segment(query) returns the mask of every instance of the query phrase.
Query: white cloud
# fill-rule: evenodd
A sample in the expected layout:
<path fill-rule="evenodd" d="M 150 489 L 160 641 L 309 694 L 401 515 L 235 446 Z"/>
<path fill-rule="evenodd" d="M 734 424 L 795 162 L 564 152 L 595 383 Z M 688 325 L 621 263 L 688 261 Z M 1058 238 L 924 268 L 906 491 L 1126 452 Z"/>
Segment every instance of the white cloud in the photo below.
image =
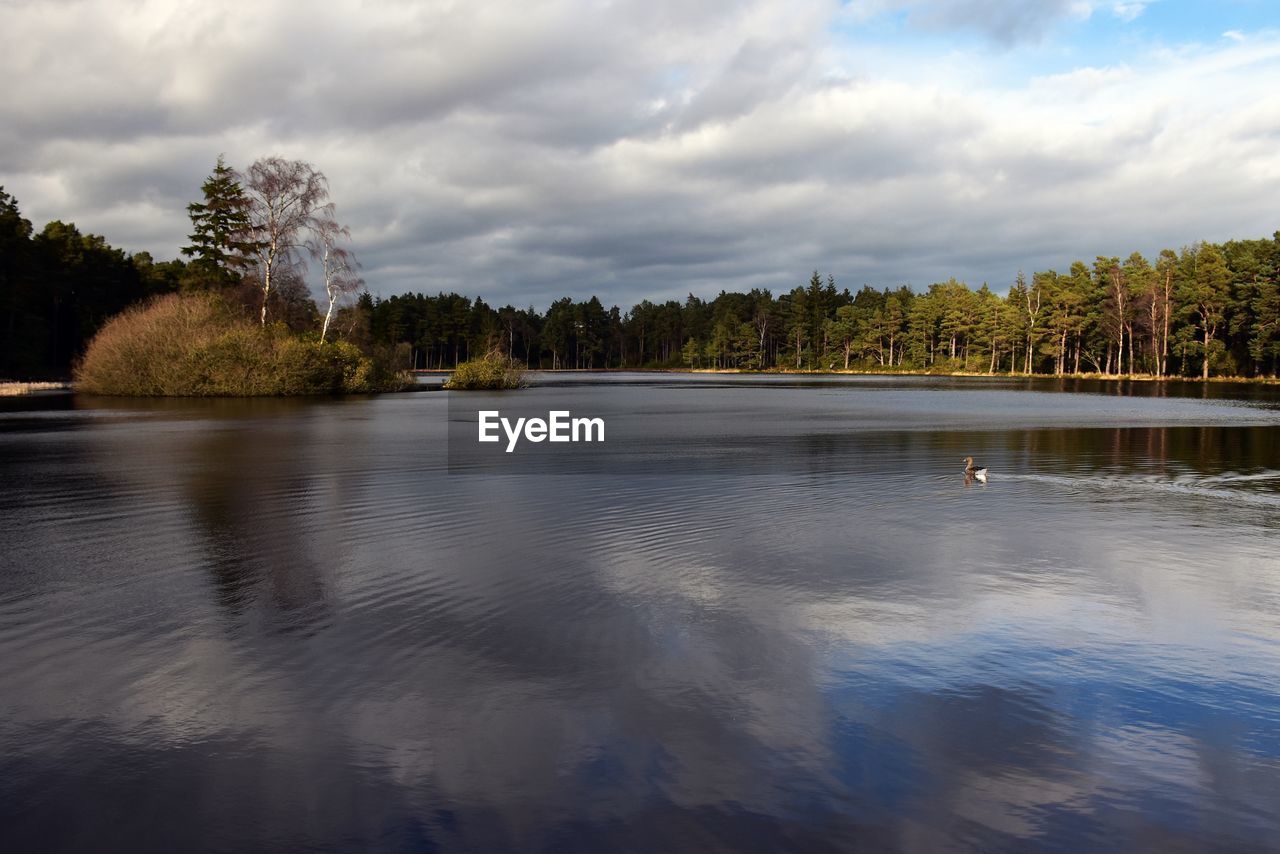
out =
<path fill-rule="evenodd" d="M 1141 16 L 1149 4 L 1149 0 L 1136 0 L 1136 2 L 1117 2 L 1113 3 L 1111 8 L 1113 15 L 1123 21 L 1130 22 Z"/>
<path fill-rule="evenodd" d="M 65 218 L 130 248 L 173 255 L 189 230 L 184 211 L 220 151 L 241 166 L 269 152 L 311 160 L 328 174 L 340 213 L 351 223 L 370 286 L 380 291 L 456 289 L 497 302 L 544 305 L 564 293 L 620 303 L 739 287 L 790 287 L 818 266 L 847 285 L 927 282 L 952 275 L 1002 288 L 1017 270 L 1064 265 L 1072 259 L 1272 232 L 1277 224 L 1267 186 L 1280 175 L 1280 98 L 1268 84 L 1280 69 L 1280 39 L 1268 34 L 1153 54 L 1129 53 L 1120 64 L 1025 80 L 1001 78 L 994 60 L 978 52 L 931 56 L 834 43 L 829 28 L 843 14 L 829 2 L 680 4 L 631 1 L 594 5 L 547 0 L 513 9 L 487 4 L 258 3 L 238 9 L 234 20 L 205 3 L 88 3 L 9 3 L 0 12 L 0 73 L 17 82 L 0 105 L 0 180 L 36 222 Z M 1045 32 L 1044 25 L 1009 13 L 1010 32 Z M 1094 10 L 1063 2 L 1055 14 L 1076 17 Z"/>

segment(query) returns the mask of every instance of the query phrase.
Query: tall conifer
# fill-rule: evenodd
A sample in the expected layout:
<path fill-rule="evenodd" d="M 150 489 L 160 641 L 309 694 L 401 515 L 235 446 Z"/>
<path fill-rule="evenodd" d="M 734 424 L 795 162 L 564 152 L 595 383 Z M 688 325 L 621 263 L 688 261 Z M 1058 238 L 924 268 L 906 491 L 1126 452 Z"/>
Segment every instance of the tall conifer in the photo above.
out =
<path fill-rule="evenodd" d="M 202 186 L 204 201 L 191 203 L 187 208 L 194 230 L 189 236 L 190 245 L 183 247 L 181 253 L 194 259 L 190 266 L 199 276 L 203 284 L 227 285 L 236 283 L 253 262 L 251 256 L 254 245 L 247 237 L 250 224 L 247 199 L 235 170 L 228 166 L 221 154 L 213 171 Z"/>

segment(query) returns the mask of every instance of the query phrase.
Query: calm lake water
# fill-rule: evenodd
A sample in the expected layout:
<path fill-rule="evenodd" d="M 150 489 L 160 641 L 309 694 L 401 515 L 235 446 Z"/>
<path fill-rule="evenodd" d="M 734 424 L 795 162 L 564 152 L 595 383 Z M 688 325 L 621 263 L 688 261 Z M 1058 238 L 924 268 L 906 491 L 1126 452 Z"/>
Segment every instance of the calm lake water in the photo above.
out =
<path fill-rule="evenodd" d="M 1241 386 L 1069 384 L 1041 381 L 556 374 L 515 395 L 466 397 L 441 392 L 323 401 L 132 401 L 58 395 L 0 403 L 0 851 L 415 851 L 1280 850 L 1280 389 Z M 605 417 L 604 446 L 540 446 L 526 455 L 475 457 L 462 444 L 488 404 Z M 965 483 L 961 458 L 971 454 L 992 470 L 988 484 Z"/>

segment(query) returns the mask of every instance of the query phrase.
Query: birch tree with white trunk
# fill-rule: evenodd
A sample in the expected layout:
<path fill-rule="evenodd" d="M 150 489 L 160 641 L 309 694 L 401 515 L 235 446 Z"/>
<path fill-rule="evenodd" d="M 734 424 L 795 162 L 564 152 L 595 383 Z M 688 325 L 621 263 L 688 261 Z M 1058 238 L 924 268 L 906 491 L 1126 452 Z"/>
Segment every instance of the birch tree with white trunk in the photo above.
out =
<path fill-rule="evenodd" d="M 307 162 L 297 160 L 291 161 L 273 156 L 257 160 L 248 168 L 244 190 L 249 202 L 250 225 L 248 239 L 254 246 L 262 290 L 260 322 L 265 326 L 267 318 L 269 301 L 281 269 L 297 263 L 303 235 L 311 229 L 317 217 L 327 215 L 328 187 L 326 177 Z"/>
<path fill-rule="evenodd" d="M 1032 374 L 1034 351 L 1036 340 L 1036 324 L 1041 310 L 1043 291 L 1040 279 L 1033 273 L 1031 286 L 1027 287 L 1024 274 L 1019 270 L 1015 287 L 1024 297 L 1027 321 L 1027 329 L 1025 363 L 1024 373 L 1028 375 Z"/>
<path fill-rule="evenodd" d="M 342 244 L 351 237 L 348 228 L 339 224 L 332 216 L 332 206 L 328 206 L 321 214 L 313 218 L 306 246 L 313 259 L 319 263 L 327 302 L 321 333 L 321 342 L 325 341 L 337 306 L 344 300 L 358 292 L 365 283 L 357 274 L 359 267 L 354 254 Z"/>

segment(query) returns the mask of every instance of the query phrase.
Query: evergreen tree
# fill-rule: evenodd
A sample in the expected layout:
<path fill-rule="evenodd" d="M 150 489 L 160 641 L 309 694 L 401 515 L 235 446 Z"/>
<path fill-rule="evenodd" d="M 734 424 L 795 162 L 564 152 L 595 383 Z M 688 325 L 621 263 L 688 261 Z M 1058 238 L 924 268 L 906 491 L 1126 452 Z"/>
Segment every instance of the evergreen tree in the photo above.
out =
<path fill-rule="evenodd" d="M 1133 252 L 1122 264 L 1123 279 L 1128 292 L 1128 298 L 1130 309 L 1126 323 L 1129 373 L 1136 373 L 1134 357 L 1135 348 L 1141 351 L 1153 320 L 1150 304 L 1154 298 L 1153 283 L 1156 279 L 1155 270 L 1140 252 Z"/>
<path fill-rule="evenodd" d="M 193 259 L 189 267 L 189 279 L 199 286 L 236 284 L 253 261 L 251 257 L 255 244 L 247 239 L 250 224 L 248 200 L 240 184 L 238 175 L 220 155 L 212 173 L 201 187 L 205 201 L 189 204 L 187 210 L 194 229 L 189 236 L 190 244 L 182 248 L 181 253 Z"/>
<path fill-rule="evenodd" d="M 1273 378 L 1280 370 L 1280 232 L 1276 232 L 1271 241 L 1257 241 L 1263 246 L 1258 253 L 1263 259 L 1251 276 L 1244 294 L 1248 301 L 1252 322 L 1247 343 L 1248 351 L 1258 374 L 1268 370 Z"/>
<path fill-rule="evenodd" d="M 1008 335 L 1005 306 L 1004 302 L 984 283 L 977 293 L 976 305 L 977 315 L 974 331 L 976 339 L 986 346 L 989 359 L 987 373 L 995 373 L 1000 359 L 1001 349 L 1008 343 Z"/>
<path fill-rule="evenodd" d="M 825 355 L 824 327 L 830 303 L 828 292 L 824 289 L 823 282 L 816 269 L 811 276 L 806 294 L 808 317 L 806 336 L 810 344 L 808 366 L 812 368 L 822 367 L 821 361 Z M 834 280 L 831 284 L 831 295 L 834 296 Z"/>
<path fill-rule="evenodd" d="M 812 321 L 809 297 L 804 288 L 798 286 L 791 291 L 790 296 L 787 323 L 789 342 L 794 342 L 794 349 L 795 369 L 799 370 L 802 366 L 806 339 Z"/>
<path fill-rule="evenodd" d="M 1216 246 L 1205 243 L 1184 252 L 1180 299 L 1187 314 L 1197 322 L 1200 333 L 1196 348 L 1202 356 L 1202 379 L 1208 379 L 1213 355 L 1223 347 L 1217 337 L 1226 321 L 1226 313 L 1230 299 L 1231 273 L 1223 256 Z"/>
<path fill-rule="evenodd" d="M 0 369 L 11 373 L 32 345 L 19 341 L 20 332 L 25 331 L 32 301 L 32 224 L 21 215 L 17 201 L 0 187 Z"/>

